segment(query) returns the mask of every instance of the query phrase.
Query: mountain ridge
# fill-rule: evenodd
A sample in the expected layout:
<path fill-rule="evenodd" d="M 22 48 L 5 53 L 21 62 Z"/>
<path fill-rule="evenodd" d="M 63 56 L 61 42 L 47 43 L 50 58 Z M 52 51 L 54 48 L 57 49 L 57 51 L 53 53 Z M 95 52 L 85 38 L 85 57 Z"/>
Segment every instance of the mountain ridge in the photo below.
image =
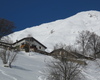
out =
<path fill-rule="evenodd" d="M 77 36 L 78 36 L 79 32 L 83 30 L 88 30 L 94 32 L 95 32 L 99 35 L 100 35 L 100 31 L 99 33 L 100 27 L 99 28 L 100 22 L 100 12 L 98 11 L 94 11 L 90 10 L 92 11 L 85 11 L 78 13 L 77 14 L 65 19 L 58 20 L 48 23 L 44 23 L 38 26 L 34 26 L 30 28 L 27 28 L 21 31 L 16 32 L 10 35 L 9 35 L 15 43 L 16 40 L 19 40 L 25 37 L 30 34 L 31 35 L 46 46 L 47 46 L 48 50 L 52 50 L 54 45 L 57 44 L 61 43 L 64 44 L 69 45 L 73 45 Z"/>

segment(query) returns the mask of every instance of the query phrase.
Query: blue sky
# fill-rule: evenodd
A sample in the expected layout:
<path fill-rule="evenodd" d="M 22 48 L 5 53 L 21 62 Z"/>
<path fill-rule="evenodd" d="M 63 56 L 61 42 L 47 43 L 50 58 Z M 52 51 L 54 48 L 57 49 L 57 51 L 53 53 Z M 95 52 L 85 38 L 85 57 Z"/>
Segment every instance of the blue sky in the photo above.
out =
<path fill-rule="evenodd" d="M 42 24 L 43 23 L 51 22 L 56 20 L 63 19 L 64 19 L 71 16 L 76 14 L 77 13 L 82 11 L 95 10 L 100 11 L 100 0 L 0 0 L 0 18 L 3 18 L 14 22 L 17 28 L 14 30 L 17 31 L 24 29 L 28 27 L 30 27 Z"/>

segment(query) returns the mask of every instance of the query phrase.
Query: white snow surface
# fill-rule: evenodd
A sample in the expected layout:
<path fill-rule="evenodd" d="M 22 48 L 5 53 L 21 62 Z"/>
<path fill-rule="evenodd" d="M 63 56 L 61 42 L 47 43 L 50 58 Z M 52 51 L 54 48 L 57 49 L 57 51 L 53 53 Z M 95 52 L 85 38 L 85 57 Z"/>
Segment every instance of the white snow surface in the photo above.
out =
<path fill-rule="evenodd" d="M 59 20 L 53 22 L 47 23 L 42 24 L 38 26 L 34 26 L 30 28 L 27 28 L 21 31 L 15 32 L 12 34 L 10 36 L 14 42 L 17 40 L 19 40 L 25 37 L 27 37 L 27 35 L 31 34 L 31 35 L 43 44 L 49 49 L 47 50 L 52 50 L 54 45 L 56 44 L 63 43 L 61 44 L 73 45 L 75 41 L 77 36 L 78 36 L 79 32 L 81 32 L 83 30 L 87 30 L 97 33 L 99 36 L 100 34 L 100 12 L 98 11 L 94 11 L 90 10 L 92 11 L 86 11 L 78 13 L 75 15 L 65 19 Z"/>
<path fill-rule="evenodd" d="M 0 59 L 0 80 L 47 80 L 47 76 L 49 75 L 48 68 L 46 65 L 52 60 L 52 57 L 45 55 L 33 52 L 28 53 L 22 52 L 20 52 L 17 56 L 17 57 L 16 61 L 12 64 L 12 68 L 3 67 L 2 61 Z M 87 64 L 84 68 L 80 69 L 82 70 L 82 80 L 100 80 L 100 59 L 95 60 L 97 61 L 87 61 L 88 65 Z"/>
<path fill-rule="evenodd" d="M 0 59 L 0 80 L 45 80 L 46 77 L 44 77 L 46 73 L 47 74 L 45 71 L 46 69 L 46 65 L 49 59 L 50 61 L 51 57 L 49 56 L 44 55 L 37 53 L 33 52 L 35 53 L 31 52 L 29 53 L 21 52 L 17 55 L 16 63 L 15 61 L 12 65 L 12 68 L 3 67 L 2 61 Z"/>

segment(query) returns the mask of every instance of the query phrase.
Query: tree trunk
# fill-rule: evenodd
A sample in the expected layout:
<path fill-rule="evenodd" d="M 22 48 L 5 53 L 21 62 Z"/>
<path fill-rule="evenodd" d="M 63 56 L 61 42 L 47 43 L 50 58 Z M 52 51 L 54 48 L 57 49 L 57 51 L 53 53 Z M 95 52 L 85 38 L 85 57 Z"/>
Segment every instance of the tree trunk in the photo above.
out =
<path fill-rule="evenodd" d="M 9 67 L 12 68 L 10 61 L 9 63 Z"/>

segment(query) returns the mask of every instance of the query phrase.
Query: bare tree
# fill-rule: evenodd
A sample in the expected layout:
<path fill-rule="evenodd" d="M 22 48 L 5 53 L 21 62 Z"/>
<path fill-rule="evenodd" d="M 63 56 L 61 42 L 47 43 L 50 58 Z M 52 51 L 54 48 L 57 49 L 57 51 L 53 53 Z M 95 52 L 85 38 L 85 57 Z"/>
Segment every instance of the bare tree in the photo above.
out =
<path fill-rule="evenodd" d="M 63 49 L 66 48 L 66 45 L 61 43 L 58 43 L 60 44 L 56 44 L 54 47 L 54 50 L 58 49 L 62 49 L 61 48 Z"/>
<path fill-rule="evenodd" d="M 78 52 L 76 48 L 72 45 L 69 45 L 65 47 L 65 50 L 69 52 L 69 53 L 74 52 Z"/>
<path fill-rule="evenodd" d="M 11 44 L 12 44 L 12 42 L 10 38 L 8 37 L 2 37 L 4 38 L 0 41 L 4 41 L 0 43 L 2 44 L 0 46 L 2 46 L 0 49 L 0 57 L 5 67 L 7 66 L 11 68 L 12 66 L 11 67 L 12 62 L 14 62 L 16 58 L 17 54 L 19 50 L 17 48 L 13 48 Z"/>
<path fill-rule="evenodd" d="M 77 36 L 76 42 L 80 47 L 82 51 L 82 54 L 85 55 L 86 55 L 87 46 L 89 39 L 91 35 L 91 32 L 86 30 L 87 31 L 84 31 L 80 32 L 78 38 Z"/>
<path fill-rule="evenodd" d="M 10 67 L 11 69 L 12 65 L 11 67 L 12 61 L 13 63 L 16 59 L 17 53 L 18 55 L 18 50 L 14 50 L 13 48 L 13 50 L 1 49 L 0 52 L 0 57 L 4 65 L 4 67 Z"/>
<path fill-rule="evenodd" d="M 1 46 L 0 51 L 0 56 L 4 65 L 7 64 L 8 64 L 8 65 L 10 68 L 13 61 L 14 61 L 17 54 L 17 51 L 13 49 L 12 50 L 12 45 L 11 44 L 13 43 L 9 37 L 6 35 L 8 35 L 13 32 L 14 27 L 15 29 L 14 23 L 8 20 L 0 18 L 0 48 Z M 5 36 L 5 37 L 4 38 L 4 36 Z"/>
<path fill-rule="evenodd" d="M 89 57 L 88 53 L 92 55 L 93 55 L 94 58 L 96 58 L 96 56 L 99 52 L 100 54 L 100 35 L 99 37 L 96 33 L 88 31 L 83 31 L 79 33 L 79 36 L 76 41 L 79 46 L 81 47 L 82 51 L 82 52 L 84 55 L 88 55 Z"/>
<path fill-rule="evenodd" d="M 78 62 L 74 62 L 74 59 L 77 59 L 74 57 L 73 59 L 73 55 L 69 52 L 73 52 L 70 50 L 73 50 L 74 51 L 71 46 L 69 46 L 64 49 L 61 48 L 61 49 L 54 50 L 52 53 L 53 58 L 52 61 L 48 64 L 47 65 L 49 69 L 49 74 L 47 80 L 81 80 L 80 76 L 81 70 L 80 68 L 82 68 L 80 63 Z M 55 45 L 55 49 L 57 47 L 58 49 L 58 45 L 56 47 Z M 66 47 L 64 46 L 66 45 L 62 46 L 62 47 Z"/>
<path fill-rule="evenodd" d="M 8 20 L 0 18 L 0 39 L 4 36 L 5 36 L 13 32 L 14 27 L 15 29 L 14 23 Z"/>
<path fill-rule="evenodd" d="M 51 62 L 50 62 L 48 66 L 49 68 L 49 73 L 50 73 L 47 80 L 81 80 L 80 75 L 79 75 L 81 72 L 80 68 L 80 64 L 72 62 L 73 61 L 69 61 L 69 59 L 63 57 L 61 60 L 57 59 L 55 59 Z"/>
<path fill-rule="evenodd" d="M 11 69 L 12 65 L 11 64 L 16 60 L 18 52 L 18 50 L 11 50 L 10 55 L 8 59 L 8 64 Z"/>
<path fill-rule="evenodd" d="M 88 47 L 93 54 L 94 56 L 95 59 L 96 57 L 96 56 L 99 52 L 100 54 L 100 36 L 99 36 L 93 32 L 92 32 L 90 37 L 89 38 Z"/>

